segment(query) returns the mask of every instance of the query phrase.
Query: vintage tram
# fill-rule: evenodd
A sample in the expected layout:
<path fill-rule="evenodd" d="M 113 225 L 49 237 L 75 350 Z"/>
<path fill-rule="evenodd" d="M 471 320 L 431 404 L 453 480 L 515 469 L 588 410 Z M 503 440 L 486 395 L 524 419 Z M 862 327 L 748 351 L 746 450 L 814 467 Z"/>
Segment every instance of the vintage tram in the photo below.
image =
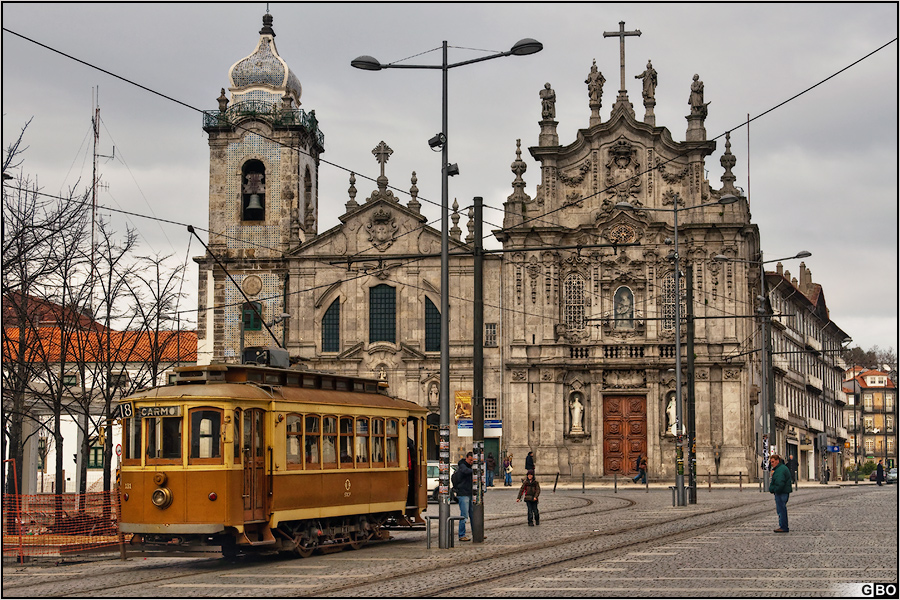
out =
<path fill-rule="evenodd" d="M 254 365 L 207 365 L 175 368 L 168 385 L 139 392 L 122 401 L 123 427 L 123 458 L 121 468 L 121 531 L 131 535 L 132 548 L 141 551 L 214 551 L 220 548 L 225 556 L 248 552 L 290 551 L 306 557 L 317 549 L 355 548 L 371 539 L 387 537 L 385 525 L 411 526 L 423 522 L 420 514 L 426 507 L 425 410 L 414 403 L 388 396 L 385 385 L 375 380 L 324 373 Z"/>

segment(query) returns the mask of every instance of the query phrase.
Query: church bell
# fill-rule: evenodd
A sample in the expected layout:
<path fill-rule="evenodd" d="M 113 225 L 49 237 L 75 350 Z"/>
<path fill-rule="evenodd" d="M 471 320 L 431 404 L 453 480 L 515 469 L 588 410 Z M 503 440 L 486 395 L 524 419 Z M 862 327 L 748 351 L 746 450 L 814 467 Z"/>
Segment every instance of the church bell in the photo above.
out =
<path fill-rule="evenodd" d="M 260 196 L 257 194 L 251 194 L 246 210 L 264 210 L 260 202 Z"/>

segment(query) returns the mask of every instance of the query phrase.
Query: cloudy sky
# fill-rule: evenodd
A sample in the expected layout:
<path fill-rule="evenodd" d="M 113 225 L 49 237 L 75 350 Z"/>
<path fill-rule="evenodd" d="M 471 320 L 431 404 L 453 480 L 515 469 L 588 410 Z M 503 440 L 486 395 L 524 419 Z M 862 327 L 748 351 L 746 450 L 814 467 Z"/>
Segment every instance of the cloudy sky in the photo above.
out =
<path fill-rule="evenodd" d="M 685 138 L 690 80 L 696 72 L 705 83 L 707 139 L 718 138 L 717 152 L 706 161 L 710 185 L 719 188 L 725 131 L 731 130 L 737 185 L 746 191 L 767 260 L 812 251 L 805 263 L 823 289 L 832 318 L 859 346 L 897 347 L 897 146 L 897 4 L 692 4 L 608 3 L 374 4 L 271 4 L 277 48 L 303 85 L 302 108 L 316 111 L 326 147 L 320 172 L 320 232 L 337 224 L 347 198 L 349 171 L 356 171 L 360 201 L 374 189 L 378 168 L 371 151 L 382 139 L 394 150 L 385 169 L 392 186 L 406 190 L 415 170 L 424 213 L 439 227 L 440 153 L 430 152 L 426 141 L 441 128 L 440 71 L 361 71 L 350 67 L 351 59 L 367 53 L 386 63 L 412 57 L 411 64 L 440 64 L 440 42 L 448 40 L 451 63 L 507 50 L 521 37 L 541 40 L 545 50 L 527 57 L 507 57 L 449 71 L 449 159 L 459 164 L 461 175 L 451 179 L 450 196 L 466 207 L 474 196 L 484 196 L 486 230 L 502 223 L 501 206 L 510 193 L 517 138 L 525 148 L 537 144 L 540 114 L 539 90 L 549 81 L 556 92 L 559 141 L 568 145 L 590 117 L 585 80 L 594 58 L 607 79 L 601 116 L 607 119 L 619 82 L 619 43 L 601 33 L 617 30 L 619 21 L 643 34 L 626 40 L 626 88 L 640 118 L 642 114 L 639 74 L 649 58 L 658 72 L 656 119 L 677 141 Z M 207 227 L 209 153 L 200 110 L 213 109 L 231 65 L 254 50 L 266 3 L 215 4 L 3 3 L 3 143 L 6 148 L 29 118 L 25 170 L 38 178 L 44 192 L 56 193 L 91 180 L 91 120 L 94 92 L 98 87 L 102 126 L 99 152 L 116 158 L 101 159 L 102 205 L 200 227 Z M 132 216 L 128 222 L 142 233 L 142 253 L 170 255 L 183 262 L 190 239 L 185 227 Z M 23 39 L 21 35 L 170 97 L 166 99 Z M 527 191 L 533 198 L 539 178 L 537 163 L 525 151 Z M 189 303 L 196 307 L 196 266 L 189 264 Z M 822 84 L 745 125 L 743 124 L 833 75 Z M 121 231 L 126 222 L 121 214 L 107 213 Z M 195 239 L 189 254 L 202 254 Z M 796 275 L 797 260 L 784 265 Z"/>

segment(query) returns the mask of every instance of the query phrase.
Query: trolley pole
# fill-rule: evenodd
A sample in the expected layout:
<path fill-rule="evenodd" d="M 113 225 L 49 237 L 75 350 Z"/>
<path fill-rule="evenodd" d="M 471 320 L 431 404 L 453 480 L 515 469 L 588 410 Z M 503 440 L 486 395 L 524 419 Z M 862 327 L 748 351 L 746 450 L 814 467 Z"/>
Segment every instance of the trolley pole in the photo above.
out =
<path fill-rule="evenodd" d="M 471 521 L 474 543 L 482 543 L 484 539 L 484 485 L 485 481 L 484 464 L 484 404 L 483 381 L 483 255 L 482 232 L 482 197 L 474 197 L 474 261 L 473 276 L 474 282 L 473 349 L 473 450 L 476 460 L 475 474 L 476 478 L 471 516 Z"/>

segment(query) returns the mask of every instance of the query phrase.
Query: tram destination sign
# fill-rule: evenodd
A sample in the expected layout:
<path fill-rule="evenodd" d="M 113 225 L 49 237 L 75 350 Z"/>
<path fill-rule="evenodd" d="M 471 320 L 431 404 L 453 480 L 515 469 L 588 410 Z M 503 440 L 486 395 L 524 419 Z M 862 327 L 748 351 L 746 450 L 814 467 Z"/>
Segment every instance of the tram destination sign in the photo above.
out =
<path fill-rule="evenodd" d="M 178 406 L 167 406 L 145 407 L 140 407 L 139 412 L 140 418 L 155 417 L 180 417 L 182 414 L 180 405 Z"/>

